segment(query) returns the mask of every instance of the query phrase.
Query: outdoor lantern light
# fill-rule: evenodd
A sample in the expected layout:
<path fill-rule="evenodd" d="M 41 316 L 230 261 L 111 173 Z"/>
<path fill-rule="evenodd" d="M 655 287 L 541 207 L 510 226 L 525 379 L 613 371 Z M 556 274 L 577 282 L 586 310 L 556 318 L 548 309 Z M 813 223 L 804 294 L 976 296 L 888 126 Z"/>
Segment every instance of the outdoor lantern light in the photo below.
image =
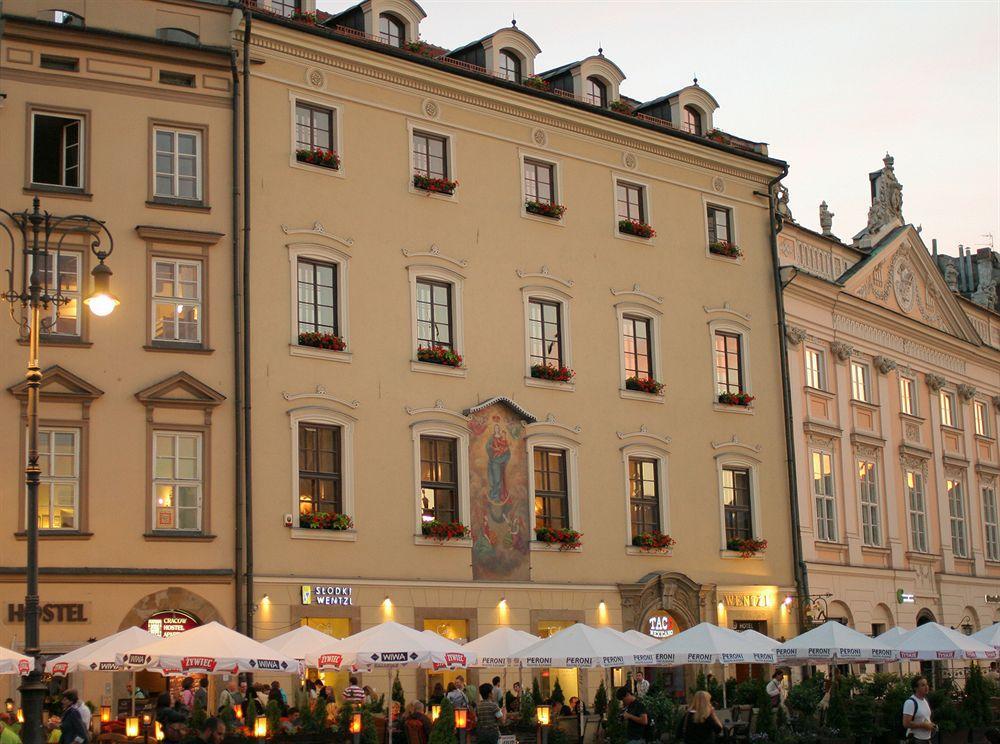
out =
<path fill-rule="evenodd" d="M 551 706 L 547 705 L 540 705 L 536 707 L 537 722 L 541 726 L 548 726 L 551 722 Z"/>
<path fill-rule="evenodd" d="M 101 706 L 100 713 L 100 719 L 101 723 L 107 723 L 111 721 L 111 710 L 110 706 Z"/>
<path fill-rule="evenodd" d="M 149 711 L 142 713 L 142 722 L 143 726 L 149 726 L 152 722 L 152 715 Z"/>
<path fill-rule="evenodd" d="M 237 705 L 234 709 L 235 716 L 237 720 L 242 721 L 243 719 L 243 710 L 242 705 Z"/>
<path fill-rule="evenodd" d="M 110 292 L 110 279 L 113 271 L 101 260 L 94 268 L 91 273 L 93 280 L 93 292 L 83 301 L 93 314 L 101 317 L 109 315 L 121 302 Z"/>
<path fill-rule="evenodd" d="M 154 723 L 155 740 L 162 741 L 164 738 L 164 733 L 162 729 L 161 725 L 158 721 Z"/>
<path fill-rule="evenodd" d="M 12 698 L 6 698 L 5 705 L 7 713 L 11 713 L 14 712 L 15 706 L 14 702 Z"/>
<path fill-rule="evenodd" d="M 440 716 L 441 710 L 441 705 L 435 704 L 436 705 L 431 705 L 430 709 L 431 715 L 431 719 L 432 723 L 437 721 Z"/>
<path fill-rule="evenodd" d="M 130 738 L 135 738 L 139 736 L 139 718 L 135 716 L 126 717 L 125 732 L 126 736 Z"/>
<path fill-rule="evenodd" d="M 458 708 L 454 710 L 455 724 L 455 728 L 458 730 L 466 730 L 468 723 L 468 710 L 463 708 Z"/>
<path fill-rule="evenodd" d="M 254 721 L 254 727 L 253 732 L 255 737 L 260 738 L 266 737 L 268 732 L 268 724 L 266 716 L 259 716 Z"/>
<path fill-rule="evenodd" d="M 783 604 L 787 607 L 791 605 L 793 601 L 793 597 L 791 595 L 787 595 L 783 600 Z"/>
<path fill-rule="evenodd" d="M 16 714 L 16 719 L 18 723 L 23 724 L 25 720 L 23 710 L 24 709 L 18 708 Z"/>
<path fill-rule="evenodd" d="M 353 735 L 362 733 L 362 713 L 353 713 L 349 723 L 349 732 Z"/>

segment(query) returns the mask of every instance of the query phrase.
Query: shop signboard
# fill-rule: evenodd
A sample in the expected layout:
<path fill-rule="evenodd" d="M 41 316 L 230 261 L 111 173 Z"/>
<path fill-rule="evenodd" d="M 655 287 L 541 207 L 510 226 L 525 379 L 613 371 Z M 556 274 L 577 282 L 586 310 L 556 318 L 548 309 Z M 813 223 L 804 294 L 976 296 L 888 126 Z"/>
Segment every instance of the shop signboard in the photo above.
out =
<path fill-rule="evenodd" d="M 303 605 L 349 606 L 353 606 L 353 587 L 349 585 L 301 585 L 301 601 Z"/>
<path fill-rule="evenodd" d="M 665 639 L 679 632 L 679 627 L 674 618 L 668 613 L 664 611 L 652 613 L 647 619 L 644 631 L 649 635 L 658 639 Z"/>
<path fill-rule="evenodd" d="M 178 610 L 168 610 L 154 613 L 140 626 L 146 631 L 154 635 L 164 638 L 173 636 L 201 625 L 200 621 L 192 615 L 186 612 Z"/>

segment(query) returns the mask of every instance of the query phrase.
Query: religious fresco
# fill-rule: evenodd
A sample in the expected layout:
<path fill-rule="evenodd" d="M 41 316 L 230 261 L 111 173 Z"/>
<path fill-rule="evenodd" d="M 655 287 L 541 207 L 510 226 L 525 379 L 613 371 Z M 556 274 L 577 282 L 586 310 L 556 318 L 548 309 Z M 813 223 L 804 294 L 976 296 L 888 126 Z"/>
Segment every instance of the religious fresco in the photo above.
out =
<path fill-rule="evenodd" d="M 528 468 L 524 423 L 525 415 L 503 402 L 495 402 L 471 413 L 468 425 L 471 433 L 469 458 L 470 470 L 471 526 L 473 541 L 473 578 L 477 580 L 530 580 L 529 556 L 531 516 L 528 492 Z"/>

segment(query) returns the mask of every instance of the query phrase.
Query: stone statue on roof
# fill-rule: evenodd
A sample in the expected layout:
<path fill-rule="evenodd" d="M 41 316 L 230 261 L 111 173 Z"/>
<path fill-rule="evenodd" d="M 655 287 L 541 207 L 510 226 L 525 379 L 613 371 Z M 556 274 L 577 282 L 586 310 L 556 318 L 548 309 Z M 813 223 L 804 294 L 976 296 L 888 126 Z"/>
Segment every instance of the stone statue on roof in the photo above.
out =
<path fill-rule="evenodd" d="M 871 232 L 876 232 L 894 220 L 903 221 L 901 210 L 902 206 L 902 187 L 894 173 L 894 158 L 888 154 L 883 160 L 884 166 L 882 170 L 874 175 L 872 186 L 872 204 L 869 211 L 867 230 Z"/>
<path fill-rule="evenodd" d="M 790 221 L 794 221 L 789 205 L 790 196 L 787 187 L 779 183 L 776 193 L 776 202 L 775 209 L 782 219 Z"/>
<path fill-rule="evenodd" d="M 828 237 L 833 237 L 832 229 L 834 213 L 829 210 L 827 202 L 824 199 L 819 206 L 819 218 L 822 234 Z"/>

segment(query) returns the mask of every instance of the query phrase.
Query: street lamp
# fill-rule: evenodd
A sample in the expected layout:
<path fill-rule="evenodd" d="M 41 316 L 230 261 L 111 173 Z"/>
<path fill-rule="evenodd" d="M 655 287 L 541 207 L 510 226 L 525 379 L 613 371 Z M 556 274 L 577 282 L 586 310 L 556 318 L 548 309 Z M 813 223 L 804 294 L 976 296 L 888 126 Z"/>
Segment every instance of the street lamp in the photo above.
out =
<path fill-rule="evenodd" d="M 83 302 L 97 315 L 108 315 L 119 302 L 110 292 L 111 269 L 104 263 L 114 250 L 113 238 L 103 221 L 84 215 L 57 217 L 40 210 L 40 200 L 35 196 L 31 209 L 15 213 L 0 208 L 0 244 L 6 236 L 10 244 L 10 262 L 7 268 L 8 288 L 0 296 L 11 305 L 11 314 L 19 324 L 22 334 L 27 330 L 29 355 L 26 377 L 27 386 L 27 461 L 24 469 L 26 488 L 26 543 L 27 547 L 24 625 L 25 653 L 35 658 L 34 670 L 25 676 L 20 689 L 24 721 L 21 733 L 22 744 L 43 744 L 42 709 L 47 688 L 42 679 L 42 665 L 40 661 L 38 574 L 38 491 L 41 473 L 38 448 L 38 410 L 42 372 L 39 357 L 40 336 L 43 324 L 47 329 L 53 321 L 42 317 L 42 312 L 68 304 L 72 299 L 63 294 L 59 268 L 63 240 L 71 234 L 84 236 L 98 262 L 92 271 L 94 290 Z M 17 319 L 15 311 L 19 305 L 23 316 Z M 101 243 L 104 236 L 108 239 L 106 247 Z M 50 276 L 56 286 L 50 286 Z"/>

